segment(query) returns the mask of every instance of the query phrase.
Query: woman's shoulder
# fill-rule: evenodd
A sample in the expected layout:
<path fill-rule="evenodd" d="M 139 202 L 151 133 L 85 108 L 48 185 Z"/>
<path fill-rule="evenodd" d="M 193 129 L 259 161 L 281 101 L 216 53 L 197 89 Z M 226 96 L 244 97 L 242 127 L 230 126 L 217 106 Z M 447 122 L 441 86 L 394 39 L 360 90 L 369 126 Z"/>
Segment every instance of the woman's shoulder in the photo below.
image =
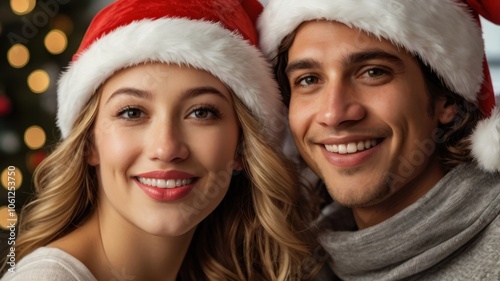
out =
<path fill-rule="evenodd" d="M 96 281 L 95 277 L 91 273 L 84 264 L 74 257 L 61 249 L 49 247 L 41 247 L 23 258 L 15 267 L 9 269 L 6 274 L 2 277 L 1 281 L 5 281 L 9 280 L 16 281 L 47 280 L 64 281 L 68 280 L 88 281 L 86 280 Z"/>

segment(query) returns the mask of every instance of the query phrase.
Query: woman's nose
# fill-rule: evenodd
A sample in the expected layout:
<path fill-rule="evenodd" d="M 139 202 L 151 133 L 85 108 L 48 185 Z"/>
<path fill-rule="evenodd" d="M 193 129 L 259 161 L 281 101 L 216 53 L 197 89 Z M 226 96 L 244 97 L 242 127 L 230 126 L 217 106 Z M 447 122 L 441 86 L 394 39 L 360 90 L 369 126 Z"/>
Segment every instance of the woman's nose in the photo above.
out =
<path fill-rule="evenodd" d="M 173 122 L 157 122 L 148 129 L 148 139 L 150 143 L 149 151 L 151 160 L 158 160 L 166 162 L 179 161 L 186 159 L 189 155 L 189 148 L 183 136 L 181 128 Z"/>

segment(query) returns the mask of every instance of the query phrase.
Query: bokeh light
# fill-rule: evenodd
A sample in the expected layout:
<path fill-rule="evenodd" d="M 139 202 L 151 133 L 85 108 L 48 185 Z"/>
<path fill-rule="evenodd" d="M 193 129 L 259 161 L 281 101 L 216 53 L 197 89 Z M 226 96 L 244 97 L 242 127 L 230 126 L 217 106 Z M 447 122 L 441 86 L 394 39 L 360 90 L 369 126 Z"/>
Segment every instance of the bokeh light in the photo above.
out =
<path fill-rule="evenodd" d="M 68 36 L 72 34 L 74 26 L 72 19 L 68 16 L 64 14 L 58 14 L 52 19 L 51 23 L 51 27 L 62 31 Z"/>
<path fill-rule="evenodd" d="M 9 230 L 11 223 L 16 224 L 17 224 L 17 220 L 18 216 L 16 211 L 12 209 L 9 209 L 8 206 L 1 206 L 0 209 L 0 228 L 4 229 L 5 230 Z"/>
<path fill-rule="evenodd" d="M 59 54 L 65 51 L 67 46 L 67 38 L 65 34 L 65 33 L 60 30 L 56 29 L 49 31 L 44 40 L 44 43 L 47 50 L 52 54 Z"/>
<path fill-rule="evenodd" d="M 11 112 L 12 106 L 10 99 L 6 96 L 0 92 L 0 116 L 4 116 L 7 115 Z"/>
<path fill-rule="evenodd" d="M 36 0 L 10 0 L 10 5 L 13 12 L 18 15 L 23 15 L 28 13 L 32 11 L 34 8 L 36 4 Z"/>
<path fill-rule="evenodd" d="M 0 131 L 0 150 L 5 153 L 10 154 L 14 154 L 18 152 L 21 147 L 19 138 L 15 132 L 7 130 L 3 130 L 5 131 Z"/>
<path fill-rule="evenodd" d="M 29 171 L 32 172 L 33 172 L 38 165 L 45 159 L 47 155 L 46 154 L 44 151 L 35 151 L 37 152 L 32 152 L 27 154 L 26 159 L 26 166 L 27 166 Z"/>
<path fill-rule="evenodd" d="M 28 77 L 28 85 L 30 89 L 33 93 L 37 93 L 37 94 L 45 92 L 48 88 L 50 84 L 50 78 L 46 71 L 42 70 L 34 70 Z"/>
<path fill-rule="evenodd" d="M 42 147 L 45 144 L 46 140 L 46 136 L 45 131 L 40 127 L 35 125 L 30 127 L 25 131 L 24 135 L 24 139 L 25 143 L 30 149 L 35 150 Z"/>
<path fill-rule="evenodd" d="M 7 167 L 2 171 L 1 178 L 1 182 L 3 187 L 8 190 L 9 186 L 13 186 L 16 190 L 21 186 L 23 180 L 23 176 L 21 170 L 16 167 L 11 166 L 11 168 Z M 8 183 L 11 182 L 10 184 Z"/>
<path fill-rule="evenodd" d="M 21 68 L 25 66 L 29 61 L 30 55 L 29 51 L 26 46 L 25 46 L 21 44 L 15 44 L 8 50 L 7 54 L 7 58 L 10 65 L 15 68 Z"/>

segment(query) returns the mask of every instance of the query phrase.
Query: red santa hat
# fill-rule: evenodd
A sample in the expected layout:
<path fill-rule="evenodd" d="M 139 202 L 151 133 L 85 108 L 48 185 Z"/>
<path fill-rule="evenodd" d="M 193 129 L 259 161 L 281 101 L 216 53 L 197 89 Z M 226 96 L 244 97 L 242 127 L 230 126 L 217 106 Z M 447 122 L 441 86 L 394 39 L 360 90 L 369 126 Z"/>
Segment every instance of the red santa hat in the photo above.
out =
<path fill-rule="evenodd" d="M 63 138 L 67 137 L 73 127 L 76 117 L 90 98 L 103 83 L 118 70 L 146 62 L 161 62 L 187 66 L 207 71 L 224 82 L 261 122 L 265 133 L 275 137 L 280 133 L 277 128 L 284 129 L 284 122 L 281 97 L 270 66 L 257 48 L 258 38 L 255 27 L 256 19 L 264 7 L 256 0 L 118 0 L 109 5 L 97 14 L 91 23 L 78 50 L 68 68 L 60 78 L 57 91 L 58 99 L 57 123 Z"/>
<path fill-rule="evenodd" d="M 471 102 L 478 104 L 485 117 L 478 124 L 472 136 L 472 154 L 483 169 L 491 171 L 500 171 L 500 108 L 495 108 L 495 99 L 489 71 L 484 52 L 484 43 L 478 15 L 478 11 L 493 22 L 500 22 L 500 7 L 498 0 L 468 0 L 470 4 L 455 0 L 420 1 L 406 0 L 399 1 L 377 0 L 270 0 L 258 21 L 261 49 L 266 57 L 272 61 L 276 59 L 278 48 L 282 40 L 303 22 L 321 19 L 336 21 L 388 40 L 416 55 L 438 75 L 449 89 Z"/>

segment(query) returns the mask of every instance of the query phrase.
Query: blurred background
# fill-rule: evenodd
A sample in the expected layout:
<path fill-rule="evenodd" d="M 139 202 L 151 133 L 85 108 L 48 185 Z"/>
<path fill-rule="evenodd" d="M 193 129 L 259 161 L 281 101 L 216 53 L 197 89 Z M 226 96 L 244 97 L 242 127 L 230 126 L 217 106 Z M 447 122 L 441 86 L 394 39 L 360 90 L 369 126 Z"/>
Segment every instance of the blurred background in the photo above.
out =
<path fill-rule="evenodd" d="M 31 183 L 32 173 L 36 166 L 46 157 L 59 138 L 59 133 L 55 127 L 56 99 L 56 84 L 60 71 L 64 70 L 78 46 L 93 15 L 112 0 L 81 1 L 71 0 L 1 0 L 0 5 L 0 166 L 1 179 L 0 198 L 0 254 L 7 246 L 7 239 L 10 234 L 8 227 L 15 217 L 8 211 L 7 174 L 10 168 L 15 169 L 16 177 L 15 209 L 17 213 L 32 193 L 33 187 Z M 486 49 L 498 102 L 500 94 L 500 27 L 483 20 Z M 262 0 L 264 4 L 268 1 Z"/>

